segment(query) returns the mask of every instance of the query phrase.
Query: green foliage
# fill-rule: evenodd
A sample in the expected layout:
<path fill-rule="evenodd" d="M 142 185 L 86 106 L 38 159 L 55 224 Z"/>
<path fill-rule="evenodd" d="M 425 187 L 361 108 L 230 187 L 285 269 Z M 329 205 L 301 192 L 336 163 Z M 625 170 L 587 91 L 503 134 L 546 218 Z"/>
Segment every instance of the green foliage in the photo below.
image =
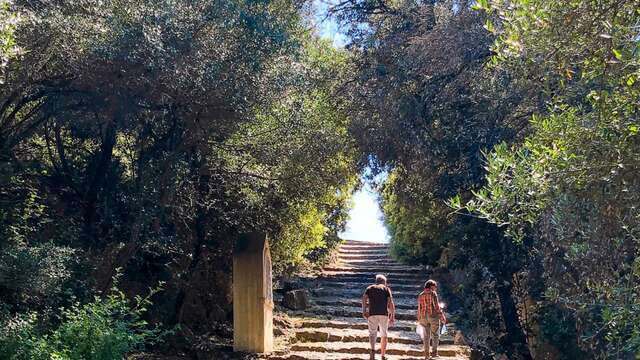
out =
<path fill-rule="evenodd" d="M 36 325 L 37 319 L 36 314 L 31 314 L 24 316 L 16 316 L 2 321 L 2 330 L 0 333 L 0 351 L 7 359 L 14 360 L 32 360 L 49 359 L 48 354 L 47 343 L 38 336 L 38 330 Z"/>
<path fill-rule="evenodd" d="M 426 199 L 421 199 L 421 202 L 414 203 L 401 198 L 405 196 L 415 198 L 415 195 L 405 195 L 400 184 L 402 173 L 397 167 L 389 175 L 385 182 L 381 196 L 382 202 L 382 209 L 385 216 L 385 222 L 390 235 L 393 240 L 391 249 L 394 256 L 405 261 L 432 264 L 437 264 L 443 247 L 445 246 L 443 234 L 446 224 L 443 220 L 442 211 L 447 209 L 430 195 L 425 195 Z"/>
<path fill-rule="evenodd" d="M 143 316 L 151 302 L 150 298 L 158 291 L 153 289 L 147 297 L 137 297 L 133 305 L 118 289 L 113 289 L 111 293 L 104 298 L 96 297 L 93 301 L 86 304 L 76 304 L 62 311 L 60 325 L 50 333 L 44 332 L 37 326 L 38 320 L 34 313 L 24 316 L 18 315 L 5 320 L 0 333 L 0 351 L 7 360 L 118 360 L 131 351 L 138 350 L 145 346 L 161 340 L 164 335 L 160 330 L 150 328 Z"/>
<path fill-rule="evenodd" d="M 327 229 L 323 223 L 323 216 L 316 208 L 311 207 L 304 210 L 295 212 L 300 214 L 299 218 L 293 220 L 291 224 L 285 225 L 281 231 L 281 235 L 277 238 L 272 247 L 272 256 L 276 264 L 275 271 L 280 272 L 288 266 L 300 264 L 304 260 L 304 256 L 314 250 L 325 246 L 324 240 L 327 232 Z"/>
<path fill-rule="evenodd" d="M 335 98 L 335 94 L 350 69 L 349 58 L 345 51 L 333 49 L 327 41 L 320 41 L 305 35 L 303 41 L 304 47 L 293 63 L 274 64 L 267 76 L 280 85 L 287 95 L 255 110 L 255 119 L 242 126 L 226 145 L 238 150 L 229 160 L 229 167 L 241 178 L 252 179 L 242 188 L 243 194 L 254 207 L 269 208 L 271 199 L 260 195 L 260 186 L 270 187 L 271 194 L 292 205 L 285 209 L 273 209 L 280 225 L 271 235 L 274 261 L 277 269 L 299 264 L 311 251 L 326 247 L 328 239 L 335 237 L 345 224 L 350 195 L 355 185 L 357 170 L 354 147 L 347 131 L 348 120 L 343 101 Z"/>
<path fill-rule="evenodd" d="M 540 326 L 543 339 L 557 349 L 563 358 L 578 358 L 586 356 L 575 341 L 578 336 L 576 320 L 571 311 L 549 304 L 544 307 L 540 312 Z"/>
<path fill-rule="evenodd" d="M 636 319 L 629 315 L 638 308 L 638 279 L 635 269 L 640 247 L 638 240 L 640 218 L 636 207 L 639 190 L 637 178 L 640 149 L 637 134 L 640 89 L 635 80 L 640 69 L 637 39 L 637 23 L 640 18 L 638 1 L 571 2 L 517 1 L 505 2 L 489 1 L 477 4 L 498 19 L 493 29 L 497 35 L 493 65 L 510 69 L 518 76 L 541 83 L 550 96 L 548 111 L 531 119 L 532 131 L 520 145 L 500 145 L 487 155 L 487 184 L 466 204 L 454 199 L 452 205 L 468 210 L 506 228 L 506 232 L 519 241 L 529 238 L 533 249 L 543 254 L 545 261 L 544 279 L 547 286 L 545 300 L 563 308 L 581 324 L 577 333 L 585 350 L 597 357 L 618 358 L 639 353 Z"/>
<path fill-rule="evenodd" d="M 19 16 L 13 11 L 13 0 L 0 0 L 0 84 L 4 83 L 3 74 L 4 76 L 4 68 L 8 65 L 9 61 L 17 55 L 20 51 L 20 49 L 16 43 L 15 38 L 15 32 L 17 25 L 20 20 Z"/>
<path fill-rule="evenodd" d="M 29 306 L 42 305 L 48 301 L 51 305 L 51 300 L 64 295 L 65 285 L 72 275 L 71 266 L 75 261 L 76 252 L 71 248 L 57 246 L 51 243 L 46 243 L 38 246 L 5 247 L 0 257 L 0 287 L 1 291 L 0 298 L 4 306 L 10 307 L 14 310 L 27 310 Z"/>
<path fill-rule="evenodd" d="M 9 206 L 0 207 L 0 246 L 24 246 L 28 244 L 30 239 L 37 236 L 37 235 L 51 219 L 47 217 L 46 206 L 43 200 L 43 194 L 32 181 L 28 180 L 30 176 L 37 172 L 30 168 L 22 174 L 16 174 L 16 168 L 8 164 L 3 164 L 0 180 L 4 185 L 0 190 L 0 199 Z"/>
<path fill-rule="evenodd" d="M 59 328 L 50 336 L 50 341 L 56 350 L 56 355 L 64 359 L 77 360 L 85 359 L 100 360 L 121 359 L 123 355 L 159 340 L 161 336 L 159 329 L 149 329 L 147 323 L 142 317 L 151 303 L 149 299 L 156 291 L 152 291 L 148 297 L 143 298 L 137 297 L 136 303 L 132 306 L 121 291 L 114 291 L 103 299 L 97 298 L 91 303 L 83 305 L 75 305 L 63 312 L 63 321 Z"/>
<path fill-rule="evenodd" d="M 619 66 L 623 63 L 637 61 L 636 23 L 638 15 L 638 2 L 634 0 L 624 1 L 603 1 L 591 3 L 571 2 L 552 2 L 540 0 L 492 1 L 477 2 L 480 7 L 497 19 L 496 26 L 492 28 L 497 37 L 493 48 L 495 55 L 494 63 L 503 65 L 507 64 L 516 65 L 519 71 L 535 75 L 544 83 L 571 87 L 575 85 L 574 78 L 584 81 L 603 79 L 604 71 L 616 73 L 620 70 L 625 83 L 629 76 L 636 77 L 636 68 Z"/>

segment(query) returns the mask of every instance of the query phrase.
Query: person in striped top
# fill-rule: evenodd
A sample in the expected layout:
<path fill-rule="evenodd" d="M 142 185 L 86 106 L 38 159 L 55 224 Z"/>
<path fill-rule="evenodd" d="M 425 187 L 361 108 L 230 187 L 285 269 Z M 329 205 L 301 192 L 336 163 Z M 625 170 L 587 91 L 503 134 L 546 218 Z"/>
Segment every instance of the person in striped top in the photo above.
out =
<path fill-rule="evenodd" d="M 433 359 L 438 358 L 438 354 L 437 350 L 439 341 L 439 336 L 440 322 L 446 323 L 446 318 L 440 305 L 437 293 L 437 283 L 433 280 L 429 279 L 424 286 L 424 291 L 419 294 L 418 299 L 418 308 L 417 315 L 418 323 L 424 327 L 424 343 L 425 359 Z M 433 339 L 431 357 L 429 355 L 429 350 L 431 339 Z"/>

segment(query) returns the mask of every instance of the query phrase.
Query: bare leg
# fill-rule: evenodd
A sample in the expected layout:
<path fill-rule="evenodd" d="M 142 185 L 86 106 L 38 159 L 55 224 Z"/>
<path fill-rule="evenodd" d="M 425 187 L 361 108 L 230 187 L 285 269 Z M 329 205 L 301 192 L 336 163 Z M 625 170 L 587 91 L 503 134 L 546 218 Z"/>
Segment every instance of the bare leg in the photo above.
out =
<path fill-rule="evenodd" d="M 384 357 L 385 355 L 387 343 L 387 336 L 383 336 L 382 338 L 381 336 L 381 356 Z"/>
<path fill-rule="evenodd" d="M 378 327 L 377 323 L 374 322 L 374 318 L 370 317 L 368 319 L 368 323 L 369 337 L 371 350 L 370 351 L 370 360 L 374 360 L 375 348 L 375 346 L 377 338 L 377 333 Z"/>
<path fill-rule="evenodd" d="M 375 352 L 375 346 L 377 338 L 377 335 L 372 335 L 371 333 L 369 337 L 371 348 L 371 354 L 374 354 Z"/>

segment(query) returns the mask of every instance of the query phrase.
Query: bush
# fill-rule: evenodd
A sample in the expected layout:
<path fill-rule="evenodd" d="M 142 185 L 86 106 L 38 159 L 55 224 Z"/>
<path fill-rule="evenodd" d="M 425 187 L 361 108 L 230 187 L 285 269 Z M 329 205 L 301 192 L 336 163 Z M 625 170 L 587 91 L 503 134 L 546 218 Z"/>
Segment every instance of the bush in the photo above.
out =
<path fill-rule="evenodd" d="M 39 337 L 36 325 L 37 319 L 35 313 L 24 315 L 20 315 L 7 319 L 0 324 L 0 354 L 3 354 L 3 359 L 12 360 L 39 360 L 50 359 L 47 342 L 46 344 L 46 339 Z"/>
<path fill-rule="evenodd" d="M 576 319 L 573 313 L 556 305 L 550 304 L 543 307 L 540 312 L 541 332 L 542 337 L 550 344 L 556 348 L 563 358 L 572 359 L 580 358 L 585 356 L 575 340 L 579 337 L 577 330 Z"/>
<path fill-rule="evenodd" d="M 3 322 L 0 332 L 0 353 L 8 360 L 37 360 L 41 359 L 72 360 L 121 360 L 125 354 L 142 349 L 145 345 L 158 342 L 164 334 L 158 328 L 150 328 L 148 324 L 142 317 L 146 311 L 146 307 L 151 303 L 149 298 L 158 291 L 153 289 L 147 297 L 137 297 L 133 304 L 118 289 L 113 289 L 111 293 L 104 298 L 96 297 L 94 301 L 83 305 L 77 304 L 62 312 L 62 321 L 58 328 L 49 333 L 39 331 L 37 324 L 37 316 L 33 314 L 16 316 Z"/>
<path fill-rule="evenodd" d="M 13 311 L 18 312 L 47 304 L 51 305 L 52 300 L 61 297 L 64 291 L 64 286 L 71 278 L 72 272 L 71 267 L 78 254 L 74 249 L 55 245 L 51 242 L 29 246 L 9 246 L 3 247 L 0 256 L 0 301 Z"/>

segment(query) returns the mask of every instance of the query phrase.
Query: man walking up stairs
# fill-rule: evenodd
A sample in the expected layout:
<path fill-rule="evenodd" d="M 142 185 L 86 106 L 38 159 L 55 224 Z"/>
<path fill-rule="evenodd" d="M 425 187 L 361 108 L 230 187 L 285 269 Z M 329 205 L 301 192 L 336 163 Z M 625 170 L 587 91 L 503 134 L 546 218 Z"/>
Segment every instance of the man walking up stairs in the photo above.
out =
<path fill-rule="evenodd" d="M 375 360 L 375 346 L 377 339 L 378 330 L 380 331 L 381 341 L 380 353 L 383 360 L 385 360 L 385 356 L 387 343 L 387 333 L 389 325 L 395 324 L 395 308 L 391 291 L 387 286 L 387 280 L 384 275 L 378 274 L 375 279 L 375 284 L 368 286 L 364 293 L 362 300 L 363 316 L 368 321 L 369 337 L 371 347 L 370 354 L 370 360 Z"/>

